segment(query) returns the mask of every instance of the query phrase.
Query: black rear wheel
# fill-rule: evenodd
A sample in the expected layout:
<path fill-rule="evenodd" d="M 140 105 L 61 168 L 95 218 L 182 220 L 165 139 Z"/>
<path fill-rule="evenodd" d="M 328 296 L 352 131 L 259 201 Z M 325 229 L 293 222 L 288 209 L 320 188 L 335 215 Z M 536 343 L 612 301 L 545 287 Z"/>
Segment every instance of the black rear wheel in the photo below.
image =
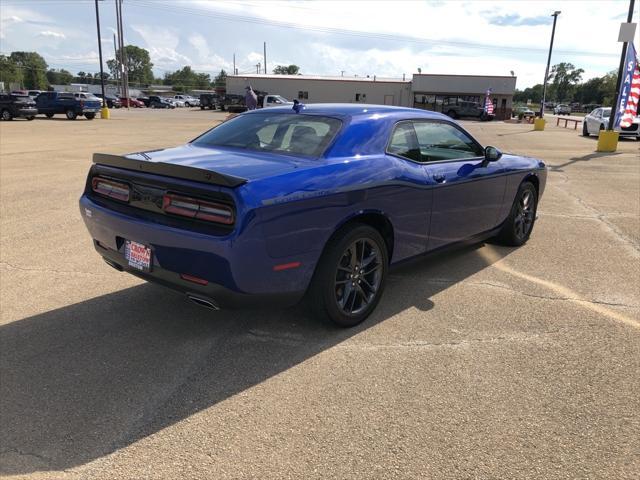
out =
<path fill-rule="evenodd" d="M 46 113 L 45 116 L 50 119 L 51 118 L 53 118 L 54 114 L 52 113 Z"/>
<path fill-rule="evenodd" d="M 77 117 L 77 113 L 73 110 L 70 109 L 65 112 L 67 119 L 71 120 L 75 120 Z"/>
<path fill-rule="evenodd" d="M 337 233 L 329 243 L 320 260 L 309 291 L 309 299 L 315 315 L 321 319 L 342 327 L 352 327 L 364 321 L 374 310 L 380 299 L 384 288 L 388 267 L 388 254 L 386 244 L 379 232 L 370 226 L 362 224 L 354 224 Z"/>
<path fill-rule="evenodd" d="M 505 221 L 496 239 L 504 245 L 515 246 L 520 246 L 524 244 L 530 236 L 535 222 L 537 210 L 537 191 L 531 182 L 525 182 L 520 185 L 511 209 L 509 216 Z"/>
<path fill-rule="evenodd" d="M 2 120 L 7 121 L 9 121 L 13 119 L 13 116 L 11 112 L 7 109 L 3 109 L 1 113 L 1 116 Z"/>

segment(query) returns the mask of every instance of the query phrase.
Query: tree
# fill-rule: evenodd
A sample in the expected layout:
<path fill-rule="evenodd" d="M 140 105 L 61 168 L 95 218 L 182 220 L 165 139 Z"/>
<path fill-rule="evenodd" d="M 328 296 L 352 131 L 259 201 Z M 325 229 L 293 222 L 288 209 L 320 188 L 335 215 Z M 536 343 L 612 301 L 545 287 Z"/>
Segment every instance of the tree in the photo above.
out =
<path fill-rule="evenodd" d="M 566 62 L 561 62 L 561 63 L 554 65 L 550 74 L 548 80 L 552 82 L 553 91 L 556 101 L 560 102 L 569 100 L 574 88 L 581 80 L 584 70 L 580 68 L 576 68 L 573 64 Z"/>
<path fill-rule="evenodd" d="M 66 85 L 70 84 L 73 80 L 73 75 L 68 71 L 64 69 L 51 69 L 46 72 L 46 76 L 49 84 L 62 85 Z"/>
<path fill-rule="evenodd" d="M 518 90 L 517 89 L 514 95 L 514 102 L 519 102 L 525 103 L 530 100 L 534 103 L 540 103 L 542 98 L 543 84 L 538 84 L 531 87 L 526 88 L 522 91 Z"/>
<path fill-rule="evenodd" d="M 0 55 L 0 82 L 3 82 L 5 84 L 5 88 L 9 89 L 11 84 L 22 84 L 23 77 L 22 75 L 22 71 L 11 57 L 4 55 Z"/>
<path fill-rule="evenodd" d="M 613 70 L 608 73 L 602 77 L 602 85 L 601 87 L 603 96 L 601 104 L 607 106 L 612 106 L 614 102 L 616 93 L 617 71 Z"/>
<path fill-rule="evenodd" d="M 187 66 L 182 69 L 171 73 L 165 73 L 164 82 L 167 85 L 172 85 L 174 90 L 183 92 L 194 89 L 210 89 L 211 81 L 209 74 L 199 73 L 193 71 L 190 66 Z"/>
<path fill-rule="evenodd" d="M 77 77 L 76 77 L 79 83 L 89 83 L 88 80 L 88 74 L 83 71 L 81 71 L 77 73 Z"/>
<path fill-rule="evenodd" d="M 296 65 L 291 65 L 287 66 L 283 65 L 278 65 L 273 71 L 274 74 L 289 75 L 295 75 L 299 74 L 299 72 L 300 68 Z"/>
<path fill-rule="evenodd" d="M 12 52 L 9 57 L 14 63 L 17 69 L 21 70 L 22 82 L 26 89 L 36 89 L 45 90 L 48 84 L 46 76 L 48 65 L 42 56 L 35 52 L 25 52 L 20 51 L 16 52 Z"/>
<path fill-rule="evenodd" d="M 124 48 L 126 58 L 128 78 L 130 84 L 134 84 L 147 85 L 153 83 L 154 79 L 152 70 L 153 64 L 150 60 L 149 52 L 145 49 L 132 45 L 126 45 Z M 117 63 L 115 59 L 111 59 L 106 62 L 112 76 L 117 76 L 118 72 Z M 117 51 L 117 57 L 120 58 L 120 48 Z"/>
<path fill-rule="evenodd" d="M 226 89 L 226 84 L 227 74 L 226 72 L 223 68 L 218 75 L 215 78 L 213 83 L 215 88 L 220 89 Z"/>

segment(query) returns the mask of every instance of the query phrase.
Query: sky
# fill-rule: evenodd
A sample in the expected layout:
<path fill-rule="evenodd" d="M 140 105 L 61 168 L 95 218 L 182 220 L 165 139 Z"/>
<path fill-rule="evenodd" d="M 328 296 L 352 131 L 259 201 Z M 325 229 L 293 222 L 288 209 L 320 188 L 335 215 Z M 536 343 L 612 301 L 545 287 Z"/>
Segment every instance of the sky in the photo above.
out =
<path fill-rule="evenodd" d="M 425 73 L 454 74 L 509 75 L 513 71 L 518 78 L 517 88 L 522 89 L 543 81 L 554 11 L 560 8 L 551 64 L 565 61 L 584 69 L 583 81 L 617 69 L 621 47 L 617 40 L 620 22 L 627 20 L 628 0 L 488 1 L 375 1 L 161 0 L 123 0 L 124 42 L 149 49 L 156 77 L 189 65 L 196 71 L 211 74 L 212 78 L 222 69 L 232 72 L 234 52 L 239 73 L 256 73 L 256 63 L 263 62 L 263 42 L 267 41 L 267 61 L 269 74 L 276 65 L 298 64 L 301 74 L 347 76 L 409 77 L 420 69 Z M 94 0 L 0 0 L 0 53 L 7 54 L 13 51 L 38 51 L 52 68 L 65 68 L 73 73 L 99 71 Z M 100 12 L 104 60 L 114 57 L 115 0 L 100 0 Z"/>

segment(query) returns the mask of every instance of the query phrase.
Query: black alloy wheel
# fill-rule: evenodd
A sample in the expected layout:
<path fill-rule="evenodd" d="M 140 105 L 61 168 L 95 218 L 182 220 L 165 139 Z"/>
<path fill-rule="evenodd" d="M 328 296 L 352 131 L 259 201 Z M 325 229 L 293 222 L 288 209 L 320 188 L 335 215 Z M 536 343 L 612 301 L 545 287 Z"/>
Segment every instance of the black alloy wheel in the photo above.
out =
<path fill-rule="evenodd" d="M 364 321 L 375 308 L 381 297 L 384 288 L 388 267 L 388 256 L 387 245 L 378 231 L 369 225 L 354 223 L 343 228 L 334 235 L 327 245 L 324 253 L 320 259 L 308 292 L 307 297 L 314 314 L 322 320 L 343 327 L 352 327 Z"/>
<path fill-rule="evenodd" d="M 355 241 L 344 251 L 336 269 L 334 284 L 335 298 L 339 309 L 346 315 L 357 315 L 365 310 L 374 299 L 382 281 L 382 257 L 379 246 L 368 238 L 363 238 Z"/>
<path fill-rule="evenodd" d="M 505 221 L 496 239 L 504 245 L 515 246 L 521 246 L 529 239 L 535 223 L 537 208 L 537 191 L 531 182 L 525 182 L 520 185 L 511 209 L 509 216 Z"/>

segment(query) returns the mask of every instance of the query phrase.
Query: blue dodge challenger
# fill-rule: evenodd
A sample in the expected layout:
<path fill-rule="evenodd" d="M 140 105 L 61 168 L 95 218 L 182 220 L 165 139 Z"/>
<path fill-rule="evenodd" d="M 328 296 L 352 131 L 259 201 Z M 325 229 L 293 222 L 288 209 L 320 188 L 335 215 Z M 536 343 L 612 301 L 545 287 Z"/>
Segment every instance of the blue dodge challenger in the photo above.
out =
<path fill-rule="evenodd" d="M 121 155 L 95 154 L 80 203 L 80 210 L 98 253 L 112 267 L 184 292 L 193 302 L 215 309 L 265 301 L 292 305 L 306 296 L 317 316 L 341 326 L 353 326 L 363 321 L 380 301 L 389 267 L 414 257 L 471 241 L 493 238 L 506 245 L 519 246 L 529 239 L 536 217 L 536 209 L 546 183 L 546 167 L 540 160 L 501 153 L 496 147 L 484 147 L 452 119 L 441 114 L 409 108 L 355 104 L 318 104 L 273 108 L 245 113 L 225 122 L 180 147 Z"/>

